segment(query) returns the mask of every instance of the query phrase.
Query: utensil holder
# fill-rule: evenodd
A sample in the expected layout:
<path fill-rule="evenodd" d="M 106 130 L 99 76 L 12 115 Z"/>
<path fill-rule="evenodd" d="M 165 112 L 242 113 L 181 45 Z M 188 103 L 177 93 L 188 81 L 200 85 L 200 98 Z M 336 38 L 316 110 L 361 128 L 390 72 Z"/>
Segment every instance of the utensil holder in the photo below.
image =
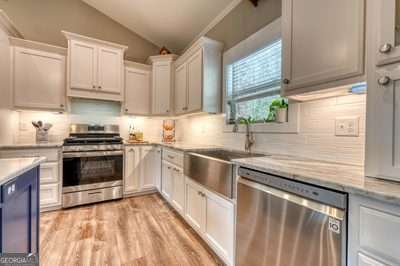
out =
<path fill-rule="evenodd" d="M 36 129 L 36 142 L 39 143 L 44 142 L 48 142 L 48 131 L 41 129 Z"/>

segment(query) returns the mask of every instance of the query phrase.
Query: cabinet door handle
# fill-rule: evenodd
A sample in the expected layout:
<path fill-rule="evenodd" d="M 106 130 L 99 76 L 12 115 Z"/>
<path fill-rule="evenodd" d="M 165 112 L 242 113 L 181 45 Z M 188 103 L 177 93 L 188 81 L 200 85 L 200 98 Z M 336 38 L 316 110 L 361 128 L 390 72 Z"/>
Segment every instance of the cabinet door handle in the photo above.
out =
<path fill-rule="evenodd" d="M 94 85 L 92 85 L 92 88 L 95 89 L 97 87 Z"/>
<path fill-rule="evenodd" d="M 60 104 L 60 107 L 63 108 L 64 108 L 64 104 Z"/>
<path fill-rule="evenodd" d="M 100 89 L 102 89 L 102 87 L 100 86 L 97 87 Z"/>
<path fill-rule="evenodd" d="M 126 107 L 125 112 L 128 112 L 128 108 L 127 109 Z"/>
<path fill-rule="evenodd" d="M 171 170 L 171 167 L 170 166 L 166 167 L 169 169 L 167 170 Z"/>
<path fill-rule="evenodd" d="M 166 113 L 169 113 L 169 110 L 166 110 Z"/>
<path fill-rule="evenodd" d="M 174 159 L 174 156 L 168 155 L 168 158 L 173 159 Z"/>
<path fill-rule="evenodd" d="M 384 86 L 388 85 L 391 81 L 390 77 L 386 76 L 383 76 L 378 79 L 378 84 Z"/>
<path fill-rule="evenodd" d="M 379 50 L 380 53 L 385 54 L 389 53 L 392 49 L 392 45 L 390 43 L 386 43 L 382 45 Z"/>
<path fill-rule="evenodd" d="M 290 81 L 289 79 L 283 79 L 283 81 L 282 82 L 287 85 L 288 83 L 289 85 Z"/>

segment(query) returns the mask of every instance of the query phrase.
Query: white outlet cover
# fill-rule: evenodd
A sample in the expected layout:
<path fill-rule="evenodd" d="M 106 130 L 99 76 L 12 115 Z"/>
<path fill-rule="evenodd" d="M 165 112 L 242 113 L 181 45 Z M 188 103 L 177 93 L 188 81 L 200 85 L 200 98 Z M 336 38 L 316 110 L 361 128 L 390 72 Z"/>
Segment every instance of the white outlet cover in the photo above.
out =
<path fill-rule="evenodd" d="M 338 136 L 359 136 L 359 122 L 360 118 L 358 117 L 337 117 L 335 120 L 335 135 Z"/>

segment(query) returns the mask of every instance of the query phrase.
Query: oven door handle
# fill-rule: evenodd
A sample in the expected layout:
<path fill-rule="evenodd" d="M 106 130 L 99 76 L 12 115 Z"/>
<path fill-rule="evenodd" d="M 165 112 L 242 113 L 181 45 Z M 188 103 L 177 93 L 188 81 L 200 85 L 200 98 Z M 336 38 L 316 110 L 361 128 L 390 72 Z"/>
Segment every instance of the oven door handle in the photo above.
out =
<path fill-rule="evenodd" d="M 123 155 L 123 151 L 96 151 L 92 152 L 64 152 L 63 154 L 63 158 L 70 158 L 89 157 L 99 157 L 114 156 Z"/>

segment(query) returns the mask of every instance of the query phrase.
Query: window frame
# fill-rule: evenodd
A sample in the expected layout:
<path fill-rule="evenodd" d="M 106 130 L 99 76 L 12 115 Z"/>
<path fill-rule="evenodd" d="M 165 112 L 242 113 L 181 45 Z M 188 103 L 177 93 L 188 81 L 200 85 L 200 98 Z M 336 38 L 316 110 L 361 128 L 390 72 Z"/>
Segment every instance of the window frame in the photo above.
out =
<path fill-rule="evenodd" d="M 226 115 L 227 109 L 226 105 L 227 103 L 227 85 L 228 67 L 235 62 L 252 54 L 272 43 L 282 38 L 281 33 L 281 19 L 280 17 L 247 38 L 228 50 L 224 52 L 223 57 L 223 112 L 225 116 L 224 127 L 224 132 L 232 132 L 234 125 L 227 123 Z M 299 133 L 299 124 L 300 104 L 295 102 L 289 101 L 288 116 L 288 122 L 284 123 L 276 123 L 272 122 L 251 124 L 251 131 L 259 133 Z M 238 132 L 243 134 L 246 130 L 244 125 L 239 125 Z"/>

